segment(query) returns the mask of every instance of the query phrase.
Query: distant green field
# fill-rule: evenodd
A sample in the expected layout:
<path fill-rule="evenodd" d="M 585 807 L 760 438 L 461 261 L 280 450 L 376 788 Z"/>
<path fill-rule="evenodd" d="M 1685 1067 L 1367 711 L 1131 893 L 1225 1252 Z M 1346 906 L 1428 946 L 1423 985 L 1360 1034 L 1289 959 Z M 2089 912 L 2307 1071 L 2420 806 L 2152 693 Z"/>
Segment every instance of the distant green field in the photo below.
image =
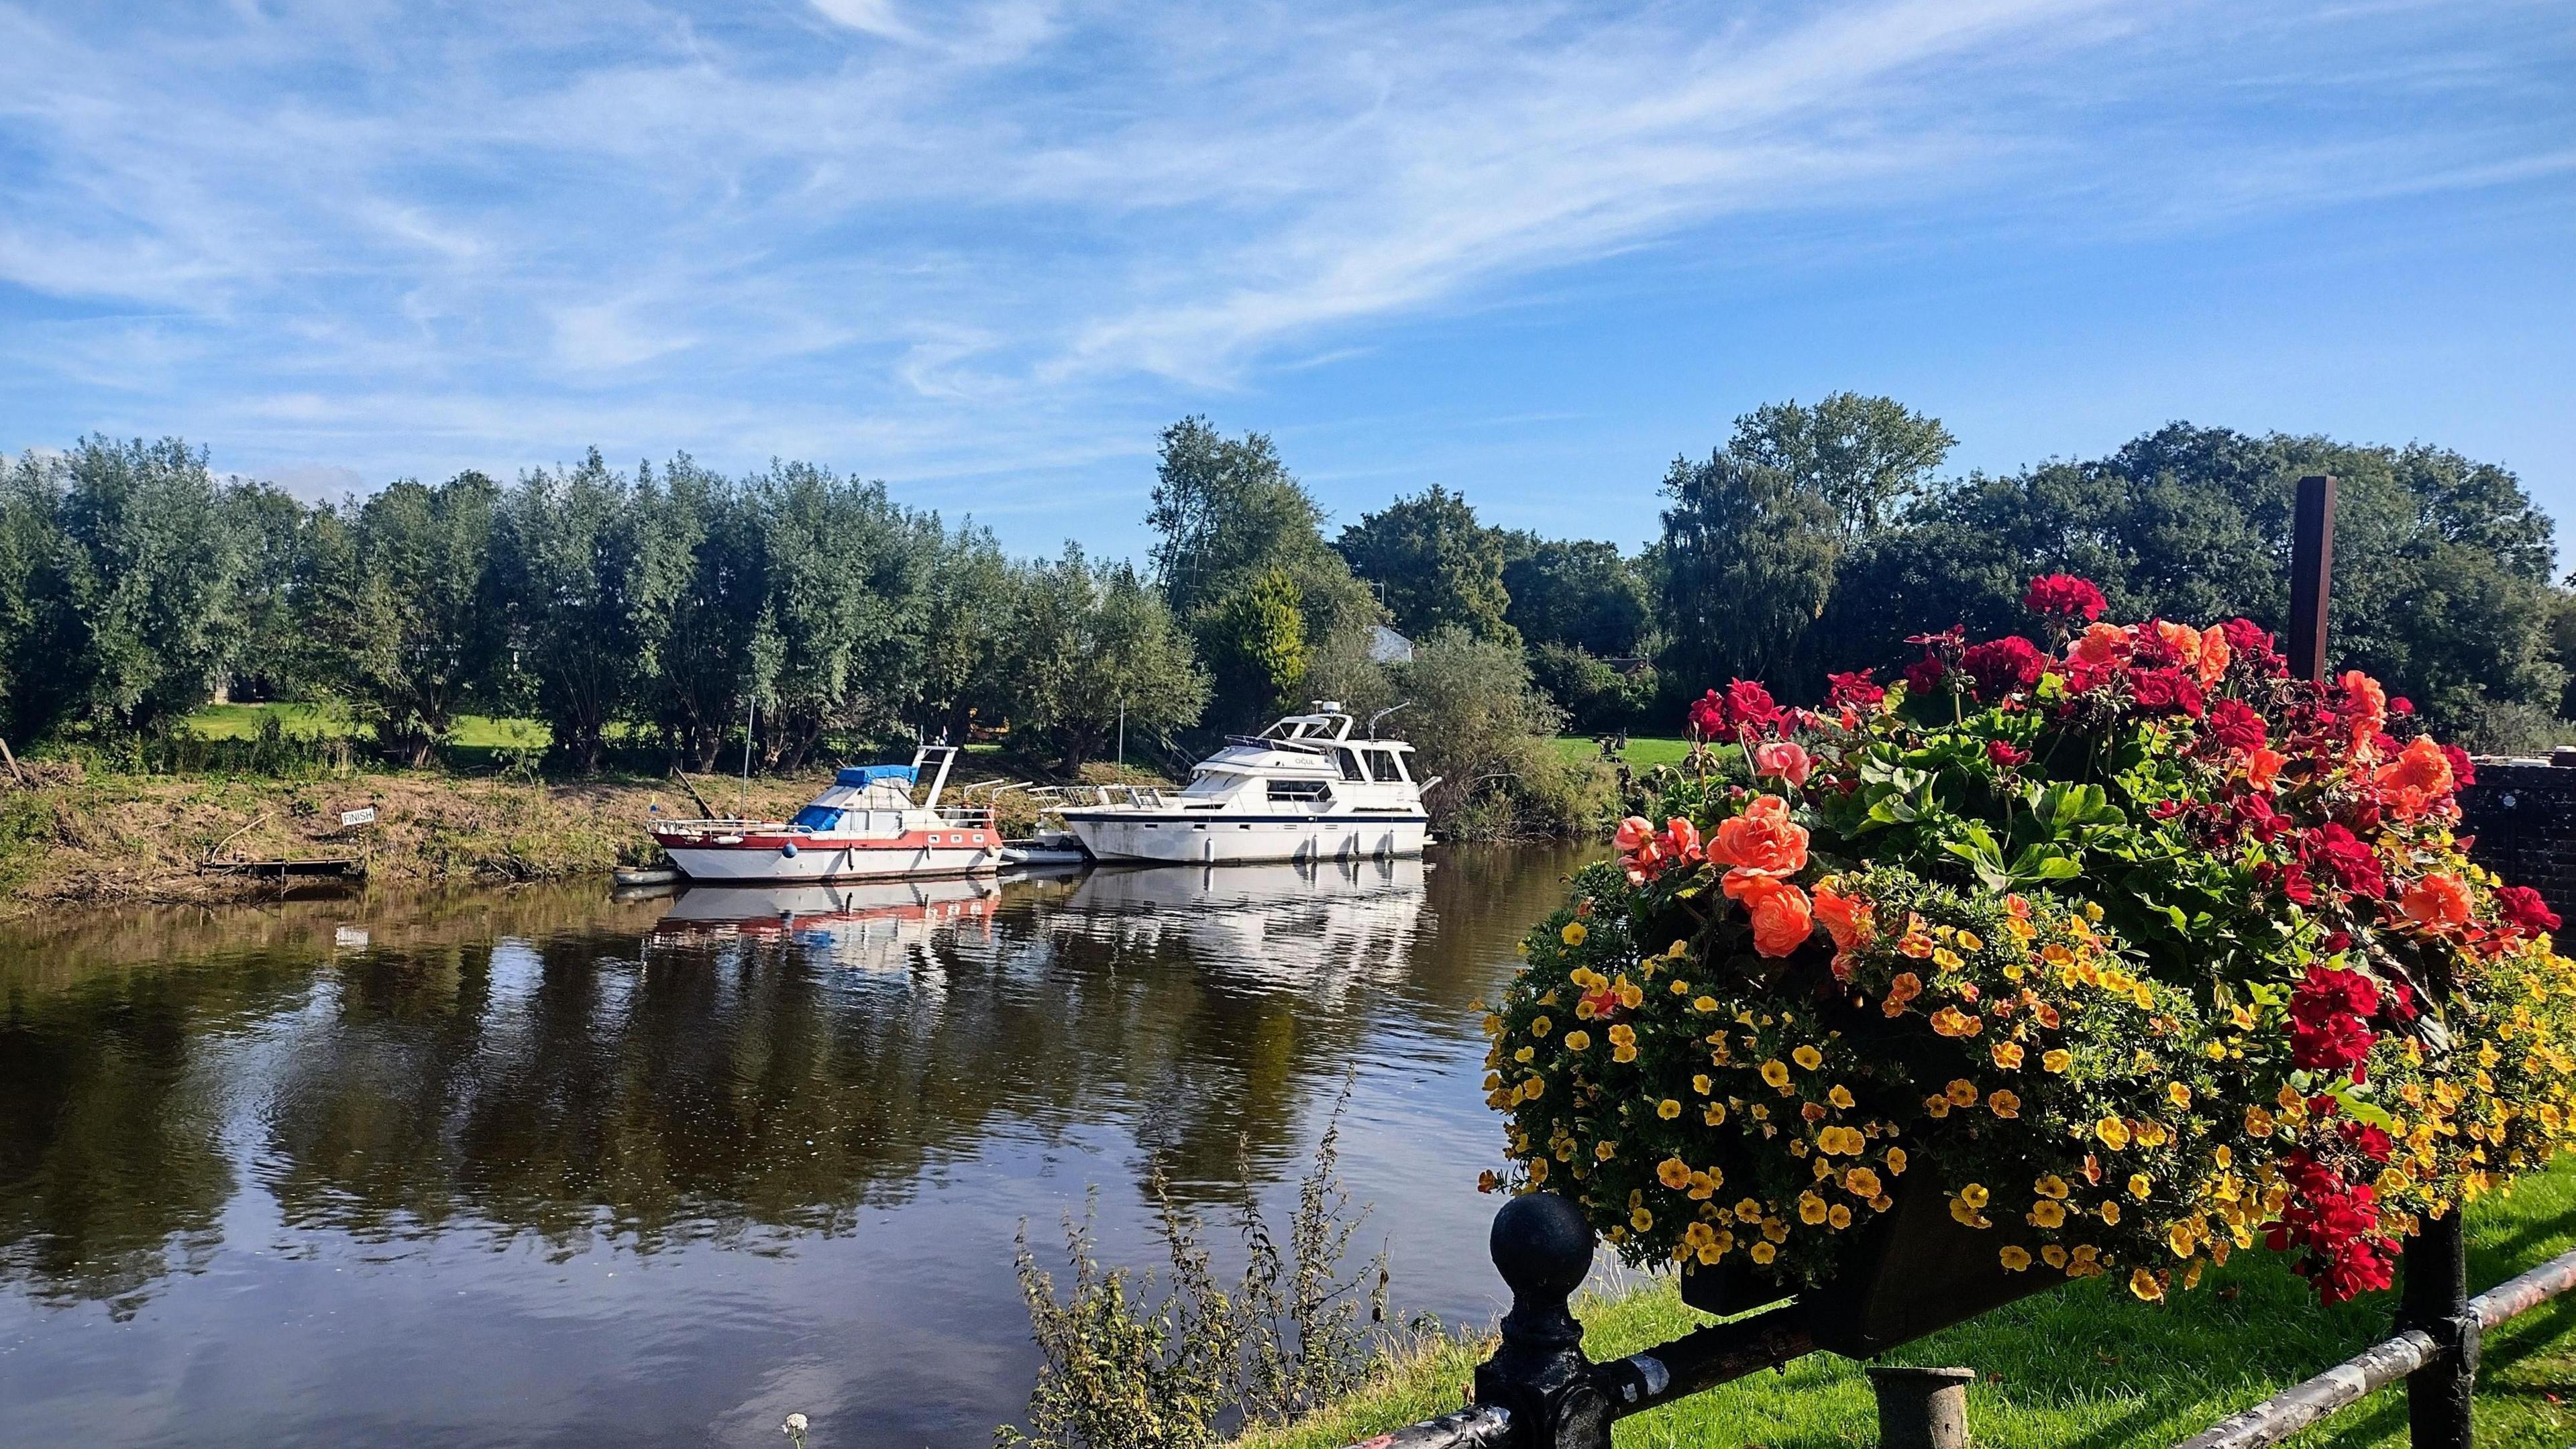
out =
<path fill-rule="evenodd" d="M 192 714 L 186 723 L 193 732 L 208 739 L 247 739 L 257 737 L 265 718 L 276 717 L 287 735 L 323 739 L 358 736 L 366 732 L 344 713 L 316 705 L 290 703 L 210 705 Z M 450 744 L 465 749 L 542 746 L 550 742 L 550 733 L 541 722 L 523 718 L 459 715 Z"/>
<path fill-rule="evenodd" d="M 1624 757 L 1632 769 L 1640 771 L 1659 765 L 1678 764 L 1690 749 L 1687 741 L 1675 738 L 1631 736 Z M 1581 737 L 1560 737 L 1556 742 L 1559 749 L 1570 760 L 1585 760 L 1598 757 L 1598 746 L 1594 739 Z"/>

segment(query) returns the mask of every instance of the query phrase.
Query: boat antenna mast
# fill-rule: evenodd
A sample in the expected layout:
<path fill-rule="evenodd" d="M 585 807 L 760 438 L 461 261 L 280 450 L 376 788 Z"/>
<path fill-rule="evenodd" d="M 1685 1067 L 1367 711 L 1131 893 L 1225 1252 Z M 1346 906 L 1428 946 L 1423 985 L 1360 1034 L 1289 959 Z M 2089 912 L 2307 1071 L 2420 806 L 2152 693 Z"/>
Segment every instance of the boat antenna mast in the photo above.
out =
<path fill-rule="evenodd" d="M 1368 719 L 1365 738 L 1377 739 L 1377 727 L 1380 720 L 1413 706 L 1413 701 L 1405 701 L 1394 706 L 1378 711 Z"/>

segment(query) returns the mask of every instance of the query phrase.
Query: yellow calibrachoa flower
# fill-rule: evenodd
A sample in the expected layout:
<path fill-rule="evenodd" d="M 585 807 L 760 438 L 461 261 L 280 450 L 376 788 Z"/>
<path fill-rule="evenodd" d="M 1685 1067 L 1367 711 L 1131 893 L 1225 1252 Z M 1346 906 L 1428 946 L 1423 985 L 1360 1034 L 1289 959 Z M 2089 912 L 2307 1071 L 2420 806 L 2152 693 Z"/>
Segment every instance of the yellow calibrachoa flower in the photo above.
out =
<path fill-rule="evenodd" d="M 1679 1157 L 1669 1157 L 1657 1165 L 1658 1180 L 1667 1188 L 1678 1190 L 1688 1185 L 1692 1169 Z"/>
<path fill-rule="evenodd" d="M 1586 1051 L 1591 1043 L 1590 1033 L 1580 1029 L 1566 1033 L 1563 1044 L 1568 1051 L 1579 1052 Z"/>
<path fill-rule="evenodd" d="M 2127 1184 L 2128 1189 L 2133 1197 L 2142 1201 L 2149 1196 L 2152 1188 L 2151 1180 L 2147 1174 L 2139 1173 L 2131 1175 Z"/>
<path fill-rule="evenodd" d="M 1882 1185 L 1876 1174 L 1866 1167 L 1855 1167 L 1846 1172 L 1843 1181 L 1844 1190 L 1861 1199 L 1872 1199 L 1881 1195 Z"/>
<path fill-rule="evenodd" d="M 1800 1068 L 1811 1071 L 1815 1070 L 1822 1065 L 1822 1053 L 1813 1045 L 1801 1045 L 1792 1051 L 1791 1058 Z"/>
<path fill-rule="evenodd" d="M 2062 1204 L 2052 1199 L 2043 1198 L 2036 1201 L 2027 1218 L 2029 1222 L 2043 1228 L 2054 1229 L 2061 1227 L 2065 1220 L 2065 1210 Z"/>
<path fill-rule="evenodd" d="M 1588 936 L 1588 930 L 1580 920 L 1568 922 L 1561 930 L 1560 937 L 1564 945 L 1571 947 L 1581 946 Z"/>
<path fill-rule="evenodd" d="M 1692 1088 L 1697 1095 L 1707 1096 L 1712 1090 L 1712 1079 L 1704 1073 L 1694 1075 L 1692 1079 Z"/>
<path fill-rule="evenodd" d="M 2021 1101 L 2018 1095 L 2008 1090 L 1997 1090 L 1988 1097 L 1988 1106 L 1996 1117 L 2006 1119 L 2018 1118 Z"/>
<path fill-rule="evenodd" d="M 2023 1063 L 2024 1049 L 2020 1044 L 2009 1041 L 1998 1041 L 1990 1049 L 1990 1056 L 1997 1067 L 2008 1070 L 2018 1069 Z"/>
<path fill-rule="evenodd" d="M 2187 1084 L 2178 1081 L 2170 1084 L 2167 1090 L 2167 1097 L 2178 1108 L 2187 1108 L 2191 1105 L 2192 1093 Z"/>
<path fill-rule="evenodd" d="M 1902 1175 L 1906 1170 L 1908 1155 L 1902 1148 L 1890 1147 L 1884 1155 L 1884 1161 L 1892 1175 Z"/>
<path fill-rule="evenodd" d="M 2104 1145 L 2116 1150 L 2125 1148 L 2130 1142 L 2130 1132 L 2126 1122 L 2115 1116 L 2105 1116 L 2095 1124 L 2094 1134 Z"/>
<path fill-rule="evenodd" d="M 1634 1230 L 1641 1233 L 1652 1230 L 1654 1220 L 1652 1213 L 1643 1206 L 1632 1209 L 1629 1219 Z"/>
<path fill-rule="evenodd" d="M 1534 1018 L 1530 1024 L 1529 1029 L 1532 1036 L 1544 1039 L 1551 1033 L 1553 1026 L 1551 1020 L 1546 1016 L 1542 1015 Z"/>
<path fill-rule="evenodd" d="M 1829 1226 L 1836 1231 L 1848 1228 L 1853 1220 L 1853 1214 L 1848 1206 L 1838 1203 L 1831 1206 L 1827 1215 Z"/>
<path fill-rule="evenodd" d="M 2055 1174 L 2046 1174 L 2035 1180 L 2034 1190 L 2039 1196 L 2062 1200 L 2069 1196 L 2070 1188 L 2064 1179 Z"/>
<path fill-rule="evenodd" d="M 2026 1270 L 2032 1261 L 2031 1256 L 2027 1250 L 2017 1245 L 2008 1245 L 1999 1251 L 1999 1261 L 2004 1268 L 2013 1272 L 2020 1272 Z"/>
<path fill-rule="evenodd" d="M 1769 1085 L 1776 1089 L 1785 1089 L 1789 1082 L 1789 1071 L 1787 1065 L 1776 1059 L 1763 1062 L 1759 1070 L 1762 1079 Z"/>
<path fill-rule="evenodd" d="M 1827 1095 L 1828 1100 L 1835 1109 L 1850 1110 L 1855 1106 L 1855 1100 L 1848 1087 L 1838 1084 L 1830 1089 Z"/>
<path fill-rule="evenodd" d="M 2053 1073 L 2062 1074 L 2069 1070 L 2074 1059 L 2070 1051 L 2060 1048 L 2050 1050 L 2042 1054 L 2041 1063 L 2044 1070 Z"/>
<path fill-rule="evenodd" d="M 1798 1197 L 1798 1211 L 1801 1221 L 1810 1225 L 1822 1224 L 1828 1215 L 1828 1206 L 1822 1197 L 1809 1190 Z"/>
<path fill-rule="evenodd" d="M 1946 1096 L 1953 1105 L 1962 1106 L 1971 1106 L 1977 1102 L 1980 1094 L 1974 1084 L 1964 1079 L 1957 1079 L 1949 1083 L 1946 1089 Z"/>
<path fill-rule="evenodd" d="M 2139 1299 L 2150 1302 L 2161 1301 L 2165 1295 L 2164 1284 L 2156 1275 L 2144 1267 L 2134 1270 L 2129 1282 L 2129 1290 Z"/>
<path fill-rule="evenodd" d="M 1673 1099 L 1664 1099 L 1658 1104 L 1657 1111 L 1659 1118 L 1668 1121 L 1676 1119 L 1680 1116 L 1682 1109 L 1681 1103 Z"/>
<path fill-rule="evenodd" d="M 1776 1248 L 1769 1240 L 1754 1242 L 1747 1250 L 1751 1260 L 1757 1264 L 1766 1265 L 1770 1264 L 1776 1256 Z"/>

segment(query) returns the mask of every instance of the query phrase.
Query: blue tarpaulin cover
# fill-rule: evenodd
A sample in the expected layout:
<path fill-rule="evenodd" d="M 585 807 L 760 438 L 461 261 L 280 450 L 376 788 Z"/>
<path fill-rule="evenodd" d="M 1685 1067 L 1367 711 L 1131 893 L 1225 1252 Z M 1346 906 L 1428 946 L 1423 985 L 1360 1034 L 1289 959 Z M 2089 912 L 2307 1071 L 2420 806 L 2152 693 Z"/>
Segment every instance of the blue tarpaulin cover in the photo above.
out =
<path fill-rule="evenodd" d="M 835 782 L 838 787 L 864 787 L 883 781 L 900 781 L 909 785 L 916 780 L 916 772 L 913 766 L 881 765 L 843 767 L 837 772 Z"/>

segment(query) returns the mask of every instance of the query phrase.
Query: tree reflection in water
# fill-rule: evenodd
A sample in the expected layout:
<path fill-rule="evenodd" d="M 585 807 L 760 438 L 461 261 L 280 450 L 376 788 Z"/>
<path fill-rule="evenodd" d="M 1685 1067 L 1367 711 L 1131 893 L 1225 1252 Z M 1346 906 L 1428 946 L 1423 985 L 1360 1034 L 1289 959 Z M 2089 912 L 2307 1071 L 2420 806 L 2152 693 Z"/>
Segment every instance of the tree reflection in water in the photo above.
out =
<path fill-rule="evenodd" d="M 1131 1190 L 1157 1158 L 1183 1193 L 1213 1203 L 1238 1198 L 1244 1158 L 1263 1182 L 1293 1177 L 1316 1117 L 1356 1060 L 1421 1061 L 1453 1073 L 1482 1053 L 1471 1000 L 1496 988 L 1518 932 L 1552 905 L 1570 855 L 1496 852 L 1420 861 L 1087 873 L 1053 880 L 691 892 L 671 901 L 613 903 L 580 888 L 122 916 L 0 938 L 0 1276 L 46 1331 L 41 1305 L 105 1304 L 130 1317 L 177 1281 L 251 1245 L 225 1242 L 226 1223 L 254 1192 L 285 1248 L 370 1243 L 420 1274 L 461 1274 L 454 1246 L 533 1251 L 557 1262 L 604 1247 L 651 1258 L 681 1244 L 803 1255 L 854 1236 L 868 1214 L 946 1190 L 959 1173 L 1109 1153 Z M 948 1327 L 1017 1361 L 1026 1324 L 1006 1320 Z M 1080 1184 L 1020 1185 L 1035 1216 Z M 1435 1107 L 1455 1124 L 1483 1113 L 1470 1090 Z M 1397 1119 L 1416 1104 L 1364 1095 L 1358 1110 Z M 989 1250 L 854 1242 L 854 1253 Z M 996 1385 L 1003 1417 L 1014 1412 L 1026 1381 Z M 565 1375 L 615 1372 L 608 1350 Z M 1007 1243 L 988 1266 L 1008 1287 Z"/>

